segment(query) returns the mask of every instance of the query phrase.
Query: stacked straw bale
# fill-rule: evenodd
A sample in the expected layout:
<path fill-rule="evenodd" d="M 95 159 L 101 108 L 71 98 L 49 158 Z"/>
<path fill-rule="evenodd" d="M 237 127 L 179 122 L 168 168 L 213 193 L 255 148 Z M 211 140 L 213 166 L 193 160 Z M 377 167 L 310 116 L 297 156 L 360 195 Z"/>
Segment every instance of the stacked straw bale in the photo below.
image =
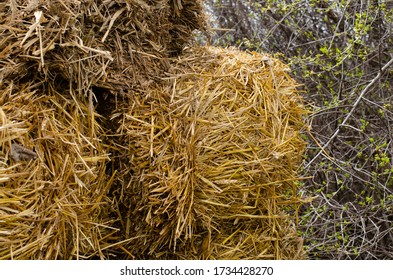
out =
<path fill-rule="evenodd" d="M 296 232 L 294 224 L 300 199 L 297 195 L 296 174 L 305 146 L 300 134 L 303 124 L 302 118 L 304 111 L 297 89 L 298 85 L 289 75 L 287 66 L 277 60 L 265 55 L 211 47 L 194 47 L 172 62 L 171 74 L 166 85 L 153 88 L 148 94 L 136 94 L 130 100 L 127 111 L 121 119 L 118 133 L 127 136 L 123 141 L 127 158 L 123 160 L 122 169 L 133 175 L 124 187 L 125 200 L 130 212 L 123 222 L 126 227 L 127 238 L 135 238 L 129 248 L 137 258 L 216 259 L 298 259 L 303 257 L 302 243 Z"/>
<path fill-rule="evenodd" d="M 229 49 L 193 47 L 182 54 L 183 49 L 192 40 L 192 30 L 206 28 L 200 0 L 116 0 L 112 1 L 40 0 L 8 0 L 0 5 L 0 259 L 152 258 L 159 259 L 295 259 L 303 257 L 301 241 L 297 236 L 294 222 L 300 201 L 297 196 L 296 171 L 305 145 L 298 132 L 302 129 L 302 102 L 296 90 L 298 84 L 288 76 L 286 65 L 268 56 Z"/>
<path fill-rule="evenodd" d="M 201 1 L 187 0 L 117 0 L 113 1 L 39 0 L 8 0 L 0 3 L 0 226 L 0 259 L 50 259 L 107 258 L 119 255 L 117 251 L 127 252 L 119 238 L 117 219 L 119 211 L 116 198 L 111 197 L 111 193 L 116 193 L 117 174 L 107 167 L 116 165 L 116 148 L 105 144 L 111 132 L 110 121 L 98 115 L 98 110 L 108 116 L 111 110 L 106 96 L 126 96 L 134 92 L 142 92 L 161 81 L 159 77 L 166 73 L 169 66 L 168 58 L 177 55 L 190 40 L 194 29 L 204 29 L 204 22 Z"/>
<path fill-rule="evenodd" d="M 30 75 L 31 71 L 39 70 L 41 75 L 48 79 L 62 79 L 71 82 L 79 93 L 89 93 L 93 86 L 106 88 L 115 93 L 133 91 L 143 91 L 168 69 L 167 58 L 178 54 L 192 37 L 192 30 L 204 28 L 205 21 L 200 0 L 152 0 L 148 1 L 132 0 L 99 1 L 53 0 L 36 1 L 32 0 L 10 1 L 0 4 L 0 58 L 2 71 L 0 75 L 0 79 L 20 79 Z"/>
<path fill-rule="evenodd" d="M 73 259 L 97 257 L 105 257 L 103 252 L 111 234 L 115 233 L 115 229 L 109 229 L 112 223 L 109 212 L 109 205 L 106 191 L 110 185 L 105 173 L 105 166 L 109 159 L 100 139 L 102 131 L 89 109 L 87 100 L 57 92 L 54 88 L 25 84 L 21 87 L 11 84 L 0 87 L 0 217 L 0 259 Z"/>

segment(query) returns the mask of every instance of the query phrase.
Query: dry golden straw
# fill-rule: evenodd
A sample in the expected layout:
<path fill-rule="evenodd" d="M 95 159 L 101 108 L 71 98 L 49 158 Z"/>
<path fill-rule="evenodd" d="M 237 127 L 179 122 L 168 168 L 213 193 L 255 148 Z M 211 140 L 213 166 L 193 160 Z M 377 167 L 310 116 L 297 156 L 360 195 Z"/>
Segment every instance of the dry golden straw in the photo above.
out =
<path fill-rule="evenodd" d="M 105 258 L 105 253 L 100 249 L 107 246 L 108 237 L 116 231 L 111 227 L 113 222 L 108 215 L 109 205 L 106 193 L 108 187 L 105 166 L 109 158 L 100 139 L 102 131 L 94 118 L 89 118 L 88 101 L 75 97 L 76 102 L 69 96 L 57 92 L 52 88 L 45 88 L 45 94 L 37 94 L 44 89 L 33 85 L 26 84 L 21 87 L 10 84 L 0 88 L 0 222 L 0 259 L 78 259 L 96 257 Z"/>
<path fill-rule="evenodd" d="M 180 54 L 184 46 L 191 41 L 193 29 L 203 28 L 205 23 L 200 1 L 183 0 L 177 1 L 160 0 L 146 1 L 135 0 L 95 1 L 53 0 L 34 1 L 28 0 L 14 1 L 9 0 L 0 2 L 0 148 L 0 259 L 44 259 L 115 258 L 120 254 L 133 255 L 123 246 L 128 242 L 119 231 L 116 216 L 121 215 L 116 196 L 119 170 L 107 170 L 108 163 L 116 166 L 116 146 L 109 146 L 105 143 L 108 120 L 98 115 L 96 108 L 104 108 L 103 112 L 111 112 L 101 95 L 127 96 L 131 92 L 144 92 L 153 84 L 161 81 L 159 77 L 164 74 L 169 66 L 168 58 Z"/>
<path fill-rule="evenodd" d="M 296 174 L 304 149 L 304 142 L 299 134 L 304 124 L 302 119 L 304 112 L 301 99 L 296 89 L 298 85 L 289 75 L 287 66 L 273 58 L 255 53 L 246 53 L 231 49 L 195 47 L 190 49 L 181 57 L 174 61 L 166 86 L 153 88 L 147 95 L 136 95 L 130 100 L 129 111 L 125 113 L 118 131 L 127 134 L 129 172 L 133 174 L 125 190 L 129 195 L 130 219 L 135 222 L 126 230 L 137 236 L 145 234 L 151 237 L 134 245 L 143 257 L 162 258 L 261 259 L 289 259 L 302 257 L 301 241 L 296 235 L 294 224 L 296 210 L 301 200 L 297 197 Z"/>
<path fill-rule="evenodd" d="M 0 79 L 20 79 L 38 70 L 49 79 L 62 79 L 72 82 L 78 93 L 88 94 L 93 86 L 105 88 L 115 94 L 142 91 L 160 79 L 156 78 L 164 73 L 168 67 L 167 58 L 180 54 L 184 46 L 192 40 L 192 30 L 206 28 L 200 0 L 179 0 L 175 1 L 163 0 L 142 1 L 138 0 L 92 1 L 52 0 L 37 1 L 25 0 L 16 2 L 10 0 L 0 4 L 0 66 L 1 70 Z"/>
<path fill-rule="evenodd" d="M 75 1 L 71 0 L 15 1 L 0 2 L 0 259 L 108 259 L 112 258 L 159 259 L 303 259 L 302 241 L 296 234 L 297 210 L 301 203 L 298 193 L 296 172 L 304 150 L 304 142 L 300 136 L 304 111 L 296 83 L 289 75 L 287 66 L 270 56 L 211 47 L 187 47 L 193 40 L 193 31 L 205 29 L 205 20 L 201 1 L 181 0 Z"/>

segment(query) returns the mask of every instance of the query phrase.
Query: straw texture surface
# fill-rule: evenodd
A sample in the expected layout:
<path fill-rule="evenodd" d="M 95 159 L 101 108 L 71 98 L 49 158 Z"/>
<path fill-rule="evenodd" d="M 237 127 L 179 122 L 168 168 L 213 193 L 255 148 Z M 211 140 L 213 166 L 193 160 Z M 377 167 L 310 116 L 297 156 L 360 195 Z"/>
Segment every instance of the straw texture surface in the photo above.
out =
<path fill-rule="evenodd" d="M 105 168 L 109 158 L 101 141 L 102 131 L 96 120 L 93 112 L 89 111 L 87 99 L 58 93 L 54 88 L 26 84 L 18 86 L 9 84 L 0 88 L 0 237 L 0 259 L 77 259 L 95 257 L 104 257 L 103 248 L 107 245 L 108 237 L 117 230 L 110 227 L 113 223 L 109 215 L 110 207 L 106 193 L 110 182 L 105 173 Z"/>
<path fill-rule="evenodd" d="M 220 259 L 269 258 L 280 259 L 301 257 L 301 242 L 296 236 L 293 225 L 296 208 L 301 200 L 297 197 L 296 174 L 304 148 L 304 142 L 300 135 L 304 111 L 301 99 L 296 89 L 298 85 L 289 75 L 287 66 L 268 56 L 255 53 L 246 53 L 231 49 L 196 47 L 188 50 L 178 59 L 172 62 L 171 74 L 166 86 L 154 88 L 147 94 L 134 96 L 130 101 L 128 112 L 124 114 L 118 132 L 126 135 L 128 157 L 123 168 L 128 169 L 132 175 L 125 191 L 129 197 L 130 217 L 128 232 L 134 231 L 136 236 L 150 236 L 134 246 L 152 258 L 203 258 Z"/>
<path fill-rule="evenodd" d="M 206 29 L 201 0 L 118 0 L 112 1 L 40 0 L 10 0 L 0 3 L 0 259 L 299 259 L 304 257 L 301 240 L 296 233 L 297 210 L 303 200 L 298 195 L 298 178 L 296 172 L 301 160 L 305 144 L 300 135 L 305 112 L 296 82 L 290 77 L 288 66 L 267 55 L 210 47 L 186 47 L 193 42 L 193 31 Z"/>

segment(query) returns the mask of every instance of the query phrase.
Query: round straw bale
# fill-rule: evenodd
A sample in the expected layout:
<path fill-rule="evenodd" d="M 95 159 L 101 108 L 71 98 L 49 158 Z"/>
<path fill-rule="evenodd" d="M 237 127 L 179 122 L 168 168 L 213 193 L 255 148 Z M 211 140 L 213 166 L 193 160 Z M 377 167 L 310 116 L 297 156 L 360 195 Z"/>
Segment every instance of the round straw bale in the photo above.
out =
<path fill-rule="evenodd" d="M 290 76 L 286 65 L 267 55 L 241 52 L 237 50 L 208 47 L 197 47 L 187 50 L 180 58 L 173 61 L 170 75 L 165 86 L 152 88 L 147 94 L 136 94 L 130 100 L 129 110 L 124 115 L 118 132 L 127 136 L 123 144 L 127 145 L 128 155 L 123 167 L 132 175 L 124 187 L 127 197 L 124 202 L 129 209 L 128 236 L 136 237 L 132 249 L 139 258 L 252 258 L 264 259 L 299 258 L 302 254 L 295 228 L 296 210 L 300 202 L 297 192 L 297 169 L 301 161 L 305 145 L 299 133 L 304 126 L 303 119 L 304 110 L 302 100 L 297 91 L 298 85 Z M 295 248 L 289 253 L 287 248 Z"/>
<path fill-rule="evenodd" d="M 0 244 L 0 259 L 62 259 L 107 258 L 105 249 L 108 245 L 108 239 L 114 233 L 113 222 L 110 216 L 110 205 L 106 193 L 111 181 L 105 173 L 105 166 L 109 159 L 101 139 L 103 133 L 96 120 L 97 116 L 90 110 L 89 102 L 76 94 L 68 94 L 57 91 L 52 83 L 36 84 L 29 83 L 17 85 L 5 83 L 0 85 Z"/>

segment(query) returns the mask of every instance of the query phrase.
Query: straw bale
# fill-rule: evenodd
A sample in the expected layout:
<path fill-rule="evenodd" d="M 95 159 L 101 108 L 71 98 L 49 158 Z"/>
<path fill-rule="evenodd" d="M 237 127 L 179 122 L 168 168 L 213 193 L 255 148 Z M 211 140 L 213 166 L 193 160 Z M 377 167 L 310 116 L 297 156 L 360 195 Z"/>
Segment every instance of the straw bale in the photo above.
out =
<path fill-rule="evenodd" d="M 10 0 L 0 4 L 0 80 L 31 80 L 37 77 L 41 79 L 70 81 L 79 93 L 89 94 L 92 86 L 107 88 L 114 92 L 142 91 L 158 80 L 168 67 L 167 58 L 180 53 L 186 43 L 190 41 L 193 29 L 203 29 L 205 24 L 200 0 L 154 0 L 144 1 L 140 0 L 90 1 L 62 0 L 48 0 L 36 1 L 28 0 L 14 1 Z"/>
<path fill-rule="evenodd" d="M 298 195 L 296 171 L 300 163 L 305 145 L 300 134 L 303 124 L 304 109 L 297 89 L 298 85 L 290 76 L 286 65 L 268 55 L 241 52 L 237 50 L 208 47 L 195 47 L 188 49 L 180 58 L 173 60 L 166 86 L 152 87 L 148 94 L 135 94 L 128 105 L 122 110 L 129 110 L 113 116 L 120 119 L 118 133 L 123 135 L 124 157 L 121 168 L 125 173 L 132 174 L 123 184 L 123 202 L 129 210 L 123 214 L 126 238 L 136 237 L 128 248 L 137 258 L 164 259 L 168 258 L 185 259 L 295 259 L 303 257 L 301 239 L 297 236 L 295 224 L 301 200 Z"/>
<path fill-rule="evenodd" d="M 111 216 L 116 216 L 119 211 L 116 198 L 111 201 L 107 194 L 122 192 L 116 189 L 118 181 L 122 182 L 126 170 L 109 170 L 108 166 L 118 166 L 116 156 L 123 145 L 106 146 L 105 140 L 112 137 L 104 134 L 111 131 L 111 120 L 101 118 L 96 114 L 98 110 L 107 116 L 112 109 L 103 96 L 112 93 L 117 100 L 119 94 L 126 96 L 134 92 L 143 93 L 151 87 L 162 82 L 161 78 L 169 69 L 169 58 L 180 54 L 186 44 L 192 40 L 192 30 L 205 28 L 205 21 L 200 0 L 117 0 L 113 1 L 39 0 L 8 0 L 0 3 L 0 149 L 0 258 L 36 259 L 103 258 L 116 255 L 115 249 L 128 252 L 114 234 L 116 230 Z M 120 141 L 122 136 L 113 136 Z"/>
<path fill-rule="evenodd" d="M 111 182 L 104 171 L 109 158 L 102 141 L 102 131 L 97 122 L 98 116 L 90 109 L 88 100 L 77 95 L 60 91 L 65 86 L 51 83 L 34 84 L 28 83 L 18 85 L 3 82 L 0 86 L 0 259 L 62 259 L 107 258 L 106 249 L 109 245 L 111 237 L 116 231 L 113 227 L 114 222 L 110 215 L 110 202 L 106 194 Z"/>

